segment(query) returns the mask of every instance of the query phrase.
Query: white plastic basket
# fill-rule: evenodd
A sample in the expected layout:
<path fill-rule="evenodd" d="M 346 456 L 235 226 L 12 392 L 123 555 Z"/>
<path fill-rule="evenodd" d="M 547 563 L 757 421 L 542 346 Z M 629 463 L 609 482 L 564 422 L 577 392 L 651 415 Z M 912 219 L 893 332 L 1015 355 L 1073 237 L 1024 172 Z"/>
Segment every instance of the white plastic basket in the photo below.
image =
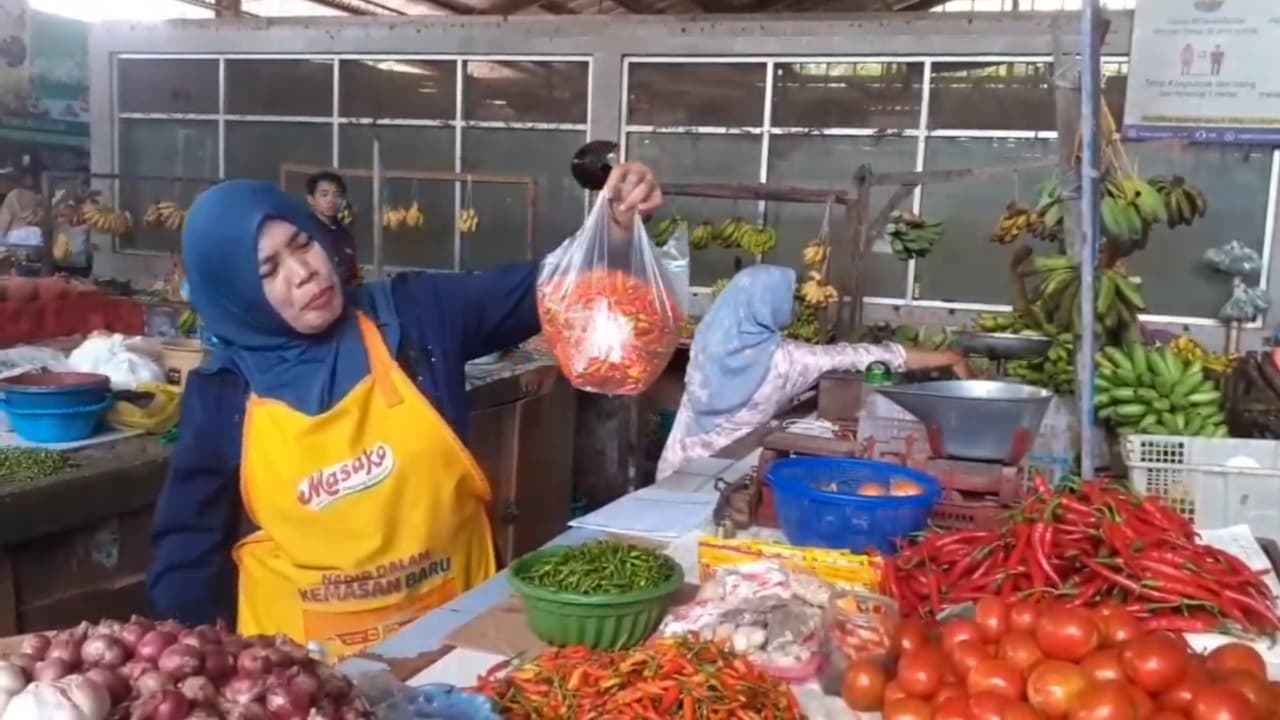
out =
<path fill-rule="evenodd" d="M 1137 492 L 1162 497 L 1170 506 L 1201 529 L 1213 529 L 1247 523 L 1256 537 L 1280 537 L 1280 441 L 1223 438 L 1219 439 L 1177 436 L 1129 435 L 1125 442 L 1125 459 L 1131 483 Z"/>

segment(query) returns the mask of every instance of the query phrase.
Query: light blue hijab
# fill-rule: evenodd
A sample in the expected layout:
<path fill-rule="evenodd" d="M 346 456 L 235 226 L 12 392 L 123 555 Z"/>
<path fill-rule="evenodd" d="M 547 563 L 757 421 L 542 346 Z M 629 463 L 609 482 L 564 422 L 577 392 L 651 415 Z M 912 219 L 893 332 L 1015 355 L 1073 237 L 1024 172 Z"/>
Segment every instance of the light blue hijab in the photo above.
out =
<path fill-rule="evenodd" d="M 695 435 L 712 431 L 728 417 L 747 406 L 765 380 L 775 352 L 782 342 L 782 333 L 792 322 L 796 275 L 793 269 L 772 265 L 754 265 L 737 273 L 715 301 L 698 325 L 692 346 L 686 391 L 687 405 Z"/>

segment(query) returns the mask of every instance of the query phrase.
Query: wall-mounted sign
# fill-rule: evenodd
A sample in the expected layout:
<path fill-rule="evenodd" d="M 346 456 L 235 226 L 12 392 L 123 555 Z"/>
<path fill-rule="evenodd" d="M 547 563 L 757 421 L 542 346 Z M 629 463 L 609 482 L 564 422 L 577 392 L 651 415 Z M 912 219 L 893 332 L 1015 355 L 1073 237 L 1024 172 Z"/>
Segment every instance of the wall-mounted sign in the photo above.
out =
<path fill-rule="evenodd" d="M 1182 137 L 1205 143 L 1280 144 L 1280 0 L 1139 0 L 1135 12 L 1125 110 L 1125 137 L 1135 139 Z"/>

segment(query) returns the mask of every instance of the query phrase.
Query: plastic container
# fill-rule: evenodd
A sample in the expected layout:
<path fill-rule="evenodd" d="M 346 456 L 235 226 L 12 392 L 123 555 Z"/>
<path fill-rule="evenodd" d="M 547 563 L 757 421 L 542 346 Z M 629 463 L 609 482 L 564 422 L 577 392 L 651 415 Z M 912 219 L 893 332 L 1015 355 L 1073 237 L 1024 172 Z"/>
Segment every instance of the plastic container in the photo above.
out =
<path fill-rule="evenodd" d="M 898 539 L 919 531 L 926 526 L 931 510 L 942 494 L 937 480 L 929 475 L 899 465 L 865 460 L 813 457 L 793 457 L 775 461 L 768 470 L 767 481 L 773 489 L 779 524 L 787 541 L 796 546 L 842 549 L 858 552 L 873 550 L 883 553 L 894 553 Z M 910 481 L 923 491 L 914 495 L 888 495 L 893 481 Z M 855 493 L 870 484 L 887 494 L 874 496 Z"/>
<path fill-rule="evenodd" d="M 205 358 L 205 349 L 203 344 L 200 340 L 190 339 L 172 339 L 161 343 L 166 382 L 184 389 L 189 372 L 201 366 Z"/>
<path fill-rule="evenodd" d="M 862 660 L 880 662 L 891 675 L 895 660 L 893 643 L 900 623 L 900 612 L 895 600 L 880 595 L 857 591 L 837 591 L 832 594 L 824 613 L 824 628 L 822 648 L 823 666 L 820 682 L 825 693 L 839 696 L 844 676 L 852 662 Z"/>
<path fill-rule="evenodd" d="M 673 598 L 684 584 L 683 569 L 674 559 L 666 558 L 672 570 L 671 578 L 660 586 L 619 595 L 591 596 L 553 591 L 529 585 L 519 578 L 521 571 L 572 548 L 562 546 L 538 550 L 519 559 L 508 568 L 507 579 L 516 593 L 523 600 L 526 619 L 530 628 L 537 637 L 552 646 L 583 645 L 602 650 L 628 649 L 644 641 L 656 630 Z"/>
<path fill-rule="evenodd" d="M 20 410 L 57 410 L 81 408 L 102 403 L 110 392 L 110 377 L 93 373 L 33 371 L 0 381 L 0 390 L 8 407 Z"/>
<path fill-rule="evenodd" d="M 1128 435 L 1125 441 L 1124 454 L 1131 484 L 1137 492 L 1161 498 L 1174 510 L 1192 521 L 1197 529 L 1214 529 L 1247 523 L 1256 537 L 1280 538 L 1280 441 L 1259 439 L 1211 438 L 1176 436 Z"/>
<path fill-rule="evenodd" d="M 73 442 L 85 439 L 93 436 L 113 401 L 108 399 L 94 405 L 72 408 L 50 409 L 21 409 L 10 406 L 6 402 L 4 407 L 14 431 L 20 438 L 29 442 L 47 444 Z"/>

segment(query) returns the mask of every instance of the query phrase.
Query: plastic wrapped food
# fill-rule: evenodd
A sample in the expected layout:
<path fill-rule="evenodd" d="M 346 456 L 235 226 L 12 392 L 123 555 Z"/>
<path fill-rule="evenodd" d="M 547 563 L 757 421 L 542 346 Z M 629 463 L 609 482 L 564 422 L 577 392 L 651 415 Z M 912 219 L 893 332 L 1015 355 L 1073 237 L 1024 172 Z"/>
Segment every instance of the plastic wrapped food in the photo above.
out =
<path fill-rule="evenodd" d="M 603 195 L 578 233 L 542 263 L 538 285 L 538 307 L 544 336 L 566 377 L 579 389 L 611 395 L 635 395 L 647 389 L 666 367 L 678 342 L 683 314 L 641 222 L 636 221 L 630 237 L 612 237 L 607 200 Z"/>
<path fill-rule="evenodd" d="M 1208 249 L 1204 255 L 1204 261 L 1218 271 L 1237 277 L 1251 276 L 1261 270 L 1261 259 L 1257 252 L 1233 240 L 1221 246 Z"/>
<path fill-rule="evenodd" d="M 833 593 L 824 614 L 823 652 L 824 656 L 822 685 L 825 691 L 838 693 L 846 671 L 853 661 L 863 660 L 890 662 L 893 649 L 893 639 L 896 635 L 900 619 L 897 604 L 889 598 L 875 594 L 854 591 Z"/>
<path fill-rule="evenodd" d="M 703 585 L 696 600 L 671 612 L 658 632 L 664 636 L 693 635 L 725 642 L 773 676 L 792 682 L 804 682 L 815 678 L 821 665 L 821 632 L 823 625 L 823 611 L 831 595 L 831 588 L 813 575 L 791 572 L 773 561 L 722 569 Z"/>

